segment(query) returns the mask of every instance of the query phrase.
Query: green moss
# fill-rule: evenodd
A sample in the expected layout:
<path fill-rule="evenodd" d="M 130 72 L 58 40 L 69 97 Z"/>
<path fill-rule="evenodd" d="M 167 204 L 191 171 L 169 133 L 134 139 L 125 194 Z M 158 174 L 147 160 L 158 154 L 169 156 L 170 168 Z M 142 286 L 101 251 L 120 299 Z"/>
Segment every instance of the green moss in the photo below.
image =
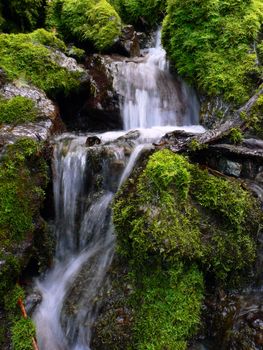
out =
<path fill-rule="evenodd" d="M 226 100 L 238 105 L 244 103 L 257 87 L 259 78 L 262 73 L 262 66 L 257 63 L 257 41 L 263 20 L 263 5 L 261 0 L 248 0 L 244 1 L 208 0 L 197 1 L 193 0 L 182 1 L 178 0 L 168 0 L 168 14 L 164 21 L 162 34 L 163 42 L 168 54 L 178 70 L 179 74 L 185 77 L 193 84 L 197 85 L 199 89 L 211 96 L 221 95 Z"/>
<path fill-rule="evenodd" d="M 69 40 L 73 39 L 79 42 L 91 42 L 99 50 L 104 50 L 113 45 L 114 41 L 120 33 L 121 23 L 119 16 L 112 6 L 105 0 L 79 0 L 81 1 L 73 0 L 57 0 L 50 3 L 49 7 L 48 24 L 51 27 L 56 27 L 59 32 L 67 39 Z"/>
<path fill-rule="evenodd" d="M 197 151 L 199 151 L 208 147 L 206 144 L 202 144 L 197 141 L 196 139 L 192 139 L 189 144 L 189 149 L 194 152 Z"/>
<path fill-rule="evenodd" d="M 25 319 L 21 318 L 19 321 L 15 322 L 11 329 L 13 350 L 34 350 L 32 340 L 35 335 L 35 327 L 31 319 Z"/>
<path fill-rule="evenodd" d="M 25 319 L 23 318 L 18 302 L 19 299 L 24 300 L 25 294 L 24 290 L 18 285 L 10 287 L 9 293 L 4 297 L 5 310 L 7 313 L 8 317 L 11 327 L 11 333 L 12 349 L 17 350 L 33 350 L 33 346 L 32 339 L 35 335 L 35 327 L 32 322 L 29 318 Z"/>
<path fill-rule="evenodd" d="M 128 23 L 137 24 L 141 22 L 145 25 L 145 24 L 152 27 L 158 25 L 160 21 L 164 16 L 166 12 L 166 1 L 162 0 L 111 0 L 110 3 L 115 7 L 117 11 L 120 15 L 124 22 Z"/>
<path fill-rule="evenodd" d="M 21 139 L 13 145 L 8 146 L 8 150 L 1 162 L 0 175 L 0 235 L 2 243 L 14 240 L 21 240 L 33 230 L 33 218 L 38 211 L 37 203 L 43 199 L 43 192 L 40 187 L 45 181 L 46 169 L 44 160 L 38 158 L 37 154 L 40 150 L 39 145 L 34 141 L 30 139 Z M 30 168 L 31 162 L 35 162 L 33 169 L 38 169 L 38 172 L 34 174 Z"/>
<path fill-rule="evenodd" d="M 174 261 L 183 256 L 189 259 L 197 258 L 202 256 L 200 233 L 197 225 L 198 217 L 198 213 L 195 208 L 190 205 L 187 200 L 191 179 L 190 166 L 186 159 L 166 150 L 158 153 L 151 157 L 146 168 L 138 179 L 137 188 L 129 195 L 129 199 L 127 202 L 126 194 L 122 196 L 120 192 L 120 199 L 116 201 L 114 208 L 114 223 L 119 235 L 120 248 L 125 255 L 132 253 L 134 261 L 141 261 L 151 254 L 160 255 L 165 259 Z M 129 231 L 128 236 L 122 234 Z"/>
<path fill-rule="evenodd" d="M 17 124 L 21 124 L 27 122 L 32 122 L 36 120 L 38 115 L 38 110 L 34 101 L 28 98 L 20 96 L 16 96 L 8 100 L 0 98 L 0 123 Z"/>
<path fill-rule="evenodd" d="M 30 34 L 0 34 L 0 66 L 6 73 L 10 80 L 21 79 L 33 84 L 46 92 L 50 95 L 53 95 L 61 91 L 66 93 L 75 88 L 78 87 L 80 74 L 79 72 L 70 72 L 66 69 L 59 66 L 56 62 L 53 49 L 63 48 L 64 44 L 51 33 L 49 33 L 41 29 Z M 46 45 L 53 48 L 49 48 L 43 45 Z"/>
<path fill-rule="evenodd" d="M 134 305 L 135 309 L 135 324 L 133 329 L 134 337 L 135 349 L 142 350 L 148 349 L 155 350 L 161 350 L 165 349 L 174 350 L 185 350 L 187 347 L 187 340 L 194 336 L 200 322 L 200 314 L 203 295 L 203 280 L 202 275 L 195 266 L 186 268 L 180 263 L 167 271 L 158 270 L 149 272 L 144 275 L 140 283 Z"/>
<path fill-rule="evenodd" d="M 182 156 L 173 153 L 167 150 L 163 150 L 151 156 L 146 168 L 138 178 L 135 185 L 131 184 L 121 190 L 117 196 L 114 207 L 114 222 L 118 235 L 118 252 L 137 264 L 142 264 L 146 261 L 158 259 L 164 262 L 175 263 L 179 260 L 196 261 L 202 264 L 205 271 L 212 271 L 218 280 L 225 282 L 230 280 L 251 266 L 255 258 L 255 236 L 262 219 L 258 205 L 250 194 L 241 188 L 238 182 L 215 177 L 191 164 Z"/>
<path fill-rule="evenodd" d="M 243 140 L 243 134 L 241 130 L 237 128 L 232 128 L 230 131 L 229 138 L 232 143 L 237 144 L 241 143 Z"/>

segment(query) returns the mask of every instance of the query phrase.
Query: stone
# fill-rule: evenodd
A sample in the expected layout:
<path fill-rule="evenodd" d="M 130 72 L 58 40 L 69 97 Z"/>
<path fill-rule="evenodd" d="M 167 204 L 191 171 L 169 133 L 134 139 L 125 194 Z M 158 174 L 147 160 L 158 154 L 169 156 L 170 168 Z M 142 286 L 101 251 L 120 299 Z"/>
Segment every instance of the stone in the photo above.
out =
<path fill-rule="evenodd" d="M 96 136 L 89 136 L 88 138 L 87 136 L 86 142 L 87 143 L 85 143 L 87 147 L 90 147 L 101 144 L 101 139 Z"/>
<path fill-rule="evenodd" d="M 239 177 L 241 173 L 242 169 L 242 164 L 222 158 L 219 162 L 219 167 L 220 171 L 227 175 L 233 176 L 235 177 Z"/>
<path fill-rule="evenodd" d="M 115 46 L 115 50 L 119 53 L 125 55 L 129 57 L 135 57 L 140 56 L 140 43 L 141 35 L 138 36 L 137 33 L 132 25 L 127 25 L 123 27 L 122 32 L 120 36 L 118 41 Z"/>

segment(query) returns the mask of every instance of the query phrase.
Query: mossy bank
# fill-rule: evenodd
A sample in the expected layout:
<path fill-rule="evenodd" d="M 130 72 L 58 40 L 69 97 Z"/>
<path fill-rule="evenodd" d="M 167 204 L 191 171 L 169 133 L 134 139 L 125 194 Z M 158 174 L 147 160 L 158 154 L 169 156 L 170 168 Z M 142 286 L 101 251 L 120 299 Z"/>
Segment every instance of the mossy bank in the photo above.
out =
<path fill-rule="evenodd" d="M 45 222 L 41 217 L 40 211 L 45 195 L 45 190 L 48 180 L 48 167 L 45 158 L 45 145 L 34 141 L 28 138 L 23 138 L 18 140 L 15 144 L 7 146 L 6 151 L 2 154 L 0 166 L 0 236 L 1 240 L 0 251 L 1 268 L 0 273 L 1 278 L 0 289 L 1 302 L 0 306 L 1 316 L 5 315 L 7 319 L 4 324 L 1 324 L 2 332 L 0 341 L 3 349 L 9 338 L 9 329 L 13 327 L 13 322 L 20 320 L 17 309 L 14 314 L 9 310 L 10 306 L 15 300 L 11 301 L 12 292 L 23 271 L 33 258 L 38 269 L 43 269 L 51 257 L 52 251 L 52 246 Z M 22 338 L 23 328 L 22 326 L 20 335 Z M 14 349 L 21 349 L 16 345 Z"/>

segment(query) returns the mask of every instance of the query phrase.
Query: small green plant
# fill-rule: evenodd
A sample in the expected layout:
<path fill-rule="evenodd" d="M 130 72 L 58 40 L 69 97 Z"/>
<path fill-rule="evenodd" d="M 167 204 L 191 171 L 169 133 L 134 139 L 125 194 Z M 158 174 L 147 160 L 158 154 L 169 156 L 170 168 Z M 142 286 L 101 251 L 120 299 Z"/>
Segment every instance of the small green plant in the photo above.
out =
<path fill-rule="evenodd" d="M 199 140 L 193 139 L 192 139 L 189 144 L 189 147 L 190 151 L 194 151 L 192 152 L 203 150 L 201 149 L 206 149 L 208 146 L 206 144 L 202 144 L 197 141 Z"/>
<path fill-rule="evenodd" d="M 233 127 L 230 131 L 229 138 L 232 143 L 237 144 L 241 143 L 243 140 L 243 135 L 240 129 L 234 128 Z"/>
<path fill-rule="evenodd" d="M 2 0 L 2 14 L 5 20 L 3 23 L 2 27 L 4 31 L 11 32 L 31 31 L 35 29 L 39 26 L 43 25 L 43 21 L 45 14 L 45 0 L 7 0 Z"/>
<path fill-rule="evenodd" d="M 16 96 L 8 100 L 6 99 L 0 98 L 0 123 L 17 124 L 21 124 L 27 122 L 32 122 L 36 120 L 38 116 L 39 112 L 34 101 L 28 98 L 20 96 Z"/>

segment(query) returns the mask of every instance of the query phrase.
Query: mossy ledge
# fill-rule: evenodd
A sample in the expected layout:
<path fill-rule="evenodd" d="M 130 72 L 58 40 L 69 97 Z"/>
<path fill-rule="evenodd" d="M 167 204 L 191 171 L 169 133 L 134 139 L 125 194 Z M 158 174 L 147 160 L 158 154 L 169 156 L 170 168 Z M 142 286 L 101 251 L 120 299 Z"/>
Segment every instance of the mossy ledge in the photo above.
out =
<path fill-rule="evenodd" d="M 238 181 L 216 177 L 196 165 L 190 163 L 186 157 L 167 150 L 161 150 L 152 155 L 143 171 L 135 171 L 134 175 L 120 190 L 115 199 L 114 208 L 114 222 L 117 233 L 117 254 L 128 263 L 130 280 L 133 288 L 129 301 L 134 309 L 133 334 L 134 349 L 186 349 L 188 341 L 197 331 L 200 320 L 200 313 L 204 288 L 202 275 L 212 277 L 218 286 L 236 286 L 247 277 L 248 271 L 251 271 L 256 255 L 256 238 L 259 227 L 262 223 L 262 216 L 258 202 L 247 191 L 243 189 Z M 177 305 L 187 305 L 181 310 L 173 310 L 173 320 L 168 316 L 166 307 L 171 310 L 176 300 L 180 300 Z M 168 307 L 169 303 L 166 299 L 175 301 Z M 188 303 L 192 308 L 188 309 Z"/>
<path fill-rule="evenodd" d="M 0 275 L 0 297 L 1 301 L 0 306 L 0 325 L 2 329 L 2 337 L 0 337 L 0 342 L 3 348 L 9 338 L 9 334 L 8 329 L 12 329 L 13 345 L 15 349 L 30 349 L 30 347 L 18 347 L 26 341 L 28 329 L 32 333 L 33 329 L 29 321 L 20 320 L 20 313 L 16 305 L 18 297 L 11 298 L 12 295 L 16 295 L 17 287 L 15 286 L 23 270 L 27 265 L 32 257 L 37 260 L 38 268 L 43 268 L 42 264 L 46 265 L 51 253 L 51 248 L 45 224 L 40 215 L 40 209 L 44 199 L 45 195 L 44 191 L 48 180 L 48 167 L 45 158 L 45 145 L 37 142 L 29 138 L 21 138 L 13 144 L 7 146 L 4 154 L 1 159 L 0 170 L 0 257 L 1 264 Z M 7 320 L 2 324 L 2 320 L 3 314 Z"/>

